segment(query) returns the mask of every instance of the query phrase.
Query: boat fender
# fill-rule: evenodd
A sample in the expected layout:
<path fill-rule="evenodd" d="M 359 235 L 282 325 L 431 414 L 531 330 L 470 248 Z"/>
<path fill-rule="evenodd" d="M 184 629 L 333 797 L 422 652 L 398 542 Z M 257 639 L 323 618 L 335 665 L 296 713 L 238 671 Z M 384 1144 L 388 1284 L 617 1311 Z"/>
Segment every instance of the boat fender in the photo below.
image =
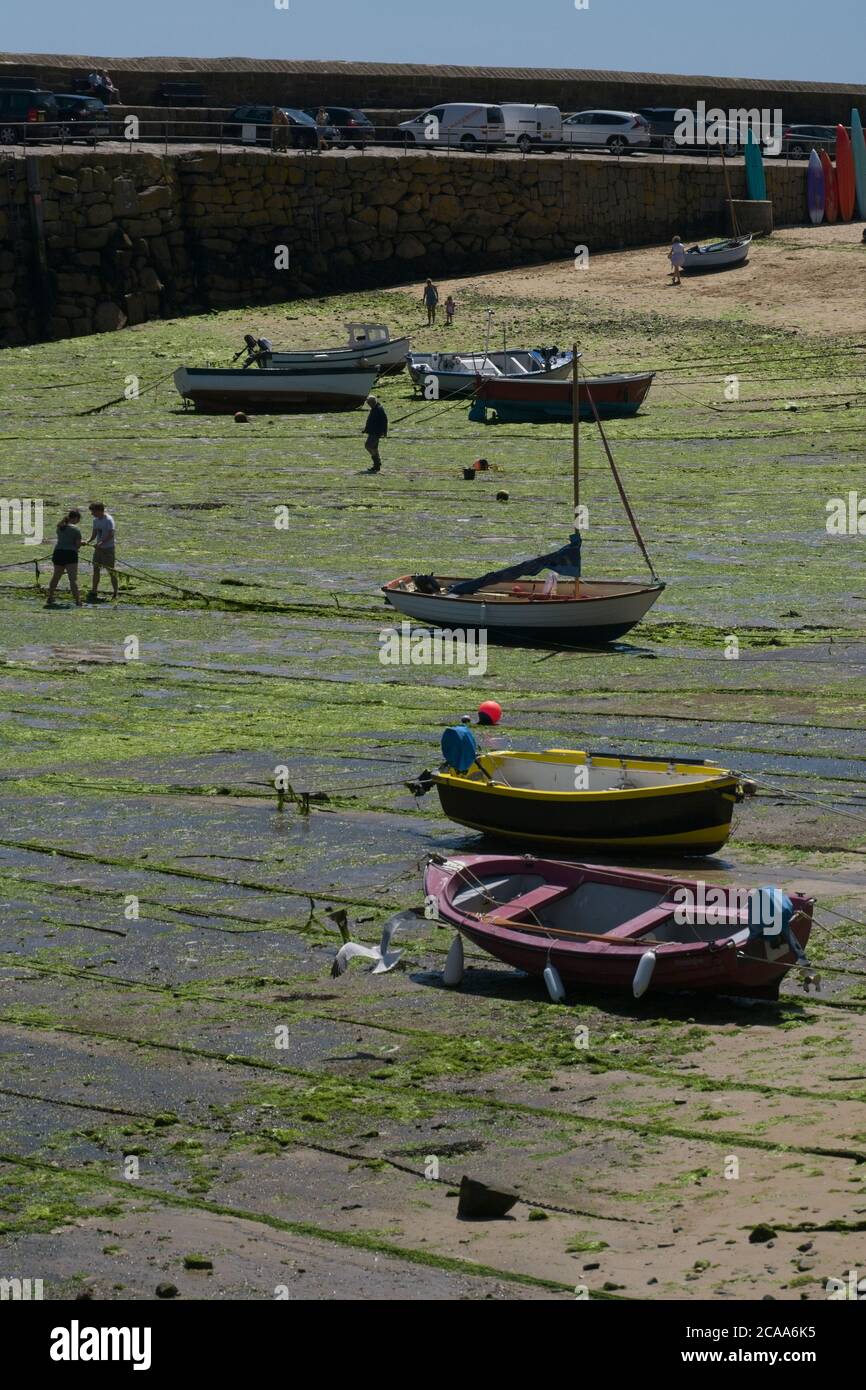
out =
<path fill-rule="evenodd" d="M 550 998 L 553 1003 L 561 1003 L 565 997 L 565 990 L 559 973 L 553 964 L 548 963 L 543 973 L 544 982 Z"/>
<path fill-rule="evenodd" d="M 655 951 L 649 950 L 642 955 L 634 975 L 633 984 L 633 994 L 636 999 L 641 998 L 646 992 L 650 985 L 655 968 L 657 959 Z"/>
<path fill-rule="evenodd" d="M 442 975 L 443 984 L 447 987 L 452 988 L 456 987 L 462 982 L 464 974 L 464 953 L 462 937 L 457 933 L 454 938 L 448 952 Z"/>

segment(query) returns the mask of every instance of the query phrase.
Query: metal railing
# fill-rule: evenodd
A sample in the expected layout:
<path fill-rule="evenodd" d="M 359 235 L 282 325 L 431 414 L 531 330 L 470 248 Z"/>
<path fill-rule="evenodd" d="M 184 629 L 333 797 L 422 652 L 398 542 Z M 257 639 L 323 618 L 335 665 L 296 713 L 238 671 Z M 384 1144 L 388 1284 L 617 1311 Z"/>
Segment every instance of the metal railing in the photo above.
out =
<path fill-rule="evenodd" d="M 163 149 L 166 153 L 174 146 L 204 147 L 230 153 L 245 148 L 318 157 L 351 151 L 354 156 L 386 151 L 412 155 L 424 154 L 496 157 L 508 156 L 605 157 L 637 159 L 651 155 L 662 159 L 702 160 L 708 164 L 719 158 L 721 151 L 717 145 L 679 146 L 669 136 L 653 135 L 648 142 L 617 147 L 602 143 L 579 143 L 569 140 L 520 146 L 514 141 L 466 131 L 441 133 L 436 139 L 416 138 L 401 126 L 379 126 L 321 136 L 310 128 L 255 125 L 244 127 L 236 122 L 185 119 L 142 120 L 131 114 L 120 119 L 109 112 L 104 119 L 98 117 L 81 121 L 0 122 L 0 151 L 79 148 L 81 144 L 109 144 L 129 151 Z M 808 155 L 795 156 L 784 147 L 778 156 L 767 156 L 775 163 L 804 162 Z M 741 145 L 734 157 L 743 157 Z M 729 145 L 723 151 L 732 158 Z"/>

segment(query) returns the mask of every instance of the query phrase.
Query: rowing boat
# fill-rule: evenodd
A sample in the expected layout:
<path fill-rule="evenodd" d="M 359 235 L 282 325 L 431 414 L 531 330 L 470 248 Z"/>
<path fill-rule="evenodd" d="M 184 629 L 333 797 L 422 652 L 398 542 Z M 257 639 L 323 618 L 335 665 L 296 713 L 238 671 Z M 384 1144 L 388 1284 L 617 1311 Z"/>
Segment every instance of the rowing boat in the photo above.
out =
<path fill-rule="evenodd" d="M 791 966 L 801 961 L 811 928 L 814 900 L 772 888 L 713 887 L 697 881 L 637 871 L 516 856 L 464 854 L 454 858 L 432 855 L 423 876 L 427 915 L 443 921 L 498 960 L 545 980 L 548 986 L 592 986 L 643 993 L 684 990 L 777 999 L 780 982 Z"/>
<path fill-rule="evenodd" d="M 557 381 L 570 377 L 572 354 L 560 352 L 558 348 L 546 349 L 537 348 L 475 353 L 409 353 L 407 360 L 409 373 L 416 387 L 430 399 L 457 398 L 474 395 L 477 380 Z"/>
<path fill-rule="evenodd" d="M 747 262 L 753 236 L 749 234 L 719 241 L 703 246 L 694 246 L 686 250 L 683 270 L 687 272 L 703 272 L 732 267 Z"/>
<path fill-rule="evenodd" d="M 729 838 L 733 808 L 753 786 L 735 773 L 709 763 L 592 755 L 582 751 L 553 749 L 538 753 L 507 750 L 479 753 L 476 762 L 463 773 L 445 763 L 432 775 L 444 814 L 457 823 L 501 839 L 556 844 L 567 850 L 663 850 L 705 856 L 719 851 Z"/>
<path fill-rule="evenodd" d="M 501 377 L 476 381 L 476 400 L 495 410 L 498 423 L 572 423 L 574 394 L 571 382 L 536 378 Z M 651 387 L 655 373 L 651 371 L 640 373 L 621 373 L 582 378 L 579 383 L 578 396 L 580 419 L 595 419 L 595 411 L 602 419 L 631 417 L 637 414 Z M 474 408 L 471 418 L 476 419 Z"/>
<path fill-rule="evenodd" d="M 378 374 L 397 374 L 404 369 L 410 346 L 409 337 L 392 338 L 386 325 L 362 323 L 346 323 L 348 341 L 345 347 L 290 351 L 273 351 L 269 356 L 270 365 L 283 368 L 313 367 L 330 370 L 345 370 L 375 368 Z"/>
<path fill-rule="evenodd" d="M 377 374 L 377 369 L 330 370 L 272 367 L 245 370 L 238 368 L 194 368 L 180 367 L 173 373 L 175 386 L 184 401 L 191 401 L 198 413 L 230 413 L 238 410 L 261 413 L 308 413 L 352 410 L 362 405 L 373 387 Z"/>

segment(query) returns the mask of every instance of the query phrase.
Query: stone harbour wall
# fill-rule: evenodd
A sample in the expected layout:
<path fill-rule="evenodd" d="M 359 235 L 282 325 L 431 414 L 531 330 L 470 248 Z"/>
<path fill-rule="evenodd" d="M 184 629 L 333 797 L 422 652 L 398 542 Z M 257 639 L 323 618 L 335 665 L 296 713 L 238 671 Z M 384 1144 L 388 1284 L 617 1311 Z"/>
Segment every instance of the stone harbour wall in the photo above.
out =
<path fill-rule="evenodd" d="M 676 232 L 688 238 L 726 230 L 726 187 L 720 162 L 589 159 L 380 154 L 360 155 L 205 151 L 167 154 L 80 151 L 0 159 L 0 345 L 108 331 L 158 317 L 453 275 L 571 256 L 579 244 L 595 251 L 663 242 Z M 805 168 L 768 163 L 767 178 L 777 226 L 805 221 Z M 742 166 L 729 170 L 734 198 L 745 196 Z"/>

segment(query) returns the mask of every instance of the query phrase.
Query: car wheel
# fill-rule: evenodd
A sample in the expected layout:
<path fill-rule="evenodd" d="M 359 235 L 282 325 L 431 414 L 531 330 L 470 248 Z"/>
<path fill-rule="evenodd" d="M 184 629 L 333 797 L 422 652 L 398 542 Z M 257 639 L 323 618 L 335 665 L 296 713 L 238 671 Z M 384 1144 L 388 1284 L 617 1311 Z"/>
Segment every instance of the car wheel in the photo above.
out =
<path fill-rule="evenodd" d="M 805 149 L 801 144 L 797 143 L 790 146 L 788 152 L 790 157 L 797 159 L 805 158 Z"/>
<path fill-rule="evenodd" d="M 726 158 L 735 158 L 740 152 L 739 147 L 734 144 L 727 144 L 724 148 L 724 153 Z"/>
<path fill-rule="evenodd" d="M 667 153 L 672 153 L 676 152 L 677 146 L 673 136 L 665 136 L 662 140 L 662 149 Z"/>
<path fill-rule="evenodd" d="M 11 144 L 18 143 L 19 139 L 19 135 L 14 126 L 0 127 L 0 143 L 5 144 Z"/>
<path fill-rule="evenodd" d="M 72 129 L 70 125 L 66 124 L 61 124 L 56 127 L 56 138 L 62 142 L 70 141 L 72 138 Z"/>
<path fill-rule="evenodd" d="M 621 155 L 628 146 L 622 136 L 610 136 L 607 142 L 607 147 L 610 153 L 614 155 Z"/>
<path fill-rule="evenodd" d="M 468 148 L 474 147 L 477 143 L 476 138 L 472 135 L 467 133 L 462 136 L 460 143 L 463 147 Z"/>
<path fill-rule="evenodd" d="M 528 135 L 524 134 L 518 138 L 516 143 L 519 150 L 525 155 L 529 153 L 532 147 L 532 142 Z"/>

